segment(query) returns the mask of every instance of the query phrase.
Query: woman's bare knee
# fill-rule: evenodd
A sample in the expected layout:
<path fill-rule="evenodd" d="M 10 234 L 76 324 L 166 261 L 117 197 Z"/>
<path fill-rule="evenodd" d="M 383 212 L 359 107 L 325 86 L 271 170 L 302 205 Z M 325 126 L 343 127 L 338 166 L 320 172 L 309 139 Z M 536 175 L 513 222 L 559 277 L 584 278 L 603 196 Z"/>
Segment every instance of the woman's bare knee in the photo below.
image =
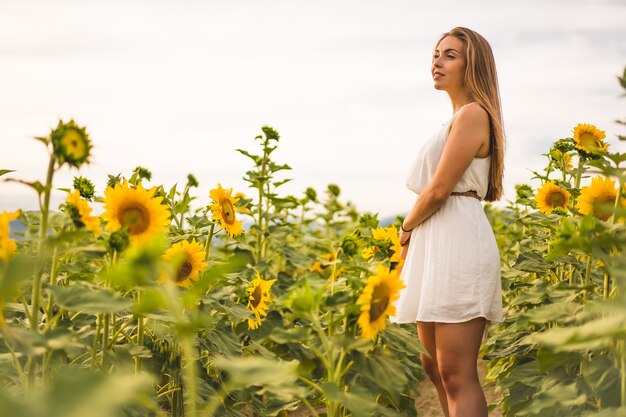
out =
<path fill-rule="evenodd" d="M 437 363 L 432 359 L 425 354 L 421 354 L 421 358 L 422 366 L 426 373 L 433 383 L 437 384 L 441 383 L 441 379 L 438 370 Z"/>

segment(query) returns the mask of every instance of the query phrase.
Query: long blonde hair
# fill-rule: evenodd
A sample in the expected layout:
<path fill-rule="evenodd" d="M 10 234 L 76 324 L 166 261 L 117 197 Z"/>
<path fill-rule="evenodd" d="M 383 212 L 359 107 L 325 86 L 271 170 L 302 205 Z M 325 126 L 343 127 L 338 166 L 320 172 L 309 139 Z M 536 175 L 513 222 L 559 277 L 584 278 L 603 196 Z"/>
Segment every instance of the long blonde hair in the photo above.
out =
<path fill-rule="evenodd" d="M 471 100 L 478 102 L 488 112 L 490 123 L 490 147 L 491 157 L 489 173 L 488 188 L 485 198 L 486 201 L 495 201 L 501 198 L 503 191 L 502 181 L 504 169 L 504 157 L 505 137 L 496 68 L 492 50 L 486 39 L 474 31 L 463 27 L 456 27 L 448 32 L 443 34 L 437 42 L 437 46 L 446 36 L 454 36 L 462 42 L 466 61 L 466 68 L 464 78 L 464 84 L 469 94 Z"/>

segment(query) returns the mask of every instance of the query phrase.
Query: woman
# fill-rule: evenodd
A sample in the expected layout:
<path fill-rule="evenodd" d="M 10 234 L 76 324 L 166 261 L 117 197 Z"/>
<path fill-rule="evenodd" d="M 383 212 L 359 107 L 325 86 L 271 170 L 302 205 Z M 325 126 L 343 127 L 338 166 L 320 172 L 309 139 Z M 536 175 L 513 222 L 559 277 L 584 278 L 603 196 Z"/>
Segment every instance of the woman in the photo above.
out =
<path fill-rule="evenodd" d="M 423 366 L 436 387 L 441 405 L 446 416 L 487 416 L 487 404 L 478 378 L 476 366 L 479 349 L 487 322 L 502 321 L 502 315 L 499 253 L 494 236 L 480 200 L 493 201 L 500 198 L 502 190 L 504 136 L 495 64 L 490 46 L 482 36 L 469 29 L 458 27 L 442 35 L 436 45 L 432 61 L 432 73 L 435 89 L 448 92 L 454 115 L 420 150 L 408 176 L 407 187 L 420 195 L 403 222 L 400 236 L 405 262 L 400 276 L 405 285 L 396 304 L 396 314 L 391 320 L 398 323 L 417 322 L 418 335 L 429 356 L 422 355 Z"/>

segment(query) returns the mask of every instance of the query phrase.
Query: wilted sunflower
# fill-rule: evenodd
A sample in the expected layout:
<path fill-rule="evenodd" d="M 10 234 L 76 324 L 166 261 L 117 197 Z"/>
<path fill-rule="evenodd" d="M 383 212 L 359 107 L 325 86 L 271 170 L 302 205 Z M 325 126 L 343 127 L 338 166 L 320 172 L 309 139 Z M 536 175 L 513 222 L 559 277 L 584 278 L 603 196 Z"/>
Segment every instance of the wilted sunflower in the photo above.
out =
<path fill-rule="evenodd" d="M 604 143 L 603 139 L 606 137 L 605 132 L 597 129 L 596 126 L 589 124 L 579 124 L 574 130 L 574 140 L 576 148 L 588 153 L 599 153 L 607 150 L 609 144 Z"/>
<path fill-rule="evenodd" d="M 96 237 L 101 236 L 101 231 L 99 218 L 91 215 L 92 208 L 91 208 L 86 200 L 80 197 L 80 190 L 75 190 L 68 195 L 65 206 L 66 210 L 72 219 L 77 228 L 84 227 L 93 232 Z"/>
<path fill-rule="evenodd" d="M 248 295 L 248 302 L 247 307 L 251 310 L 255 317 L 254 319 L 247 319 L 249 329 L 256 329 L 260 326 L 262 317 L 267 316 L 268 304 L 271 299 L 271 293 L 270 289 L 272 285 L 276 280 L 263 280 L 257 271 L 257 275 L 246 291 Z"/>
<path fill-rule="evenodd" d="M 0 261 L 7 261 L 16 251 L 16 241 L 10 238 L 10 222 L 15 219 L 20 215 L 20 211 L 18 210 L 12 213 L 10 213 L 4 210 L 0 214 Z"/>
<path fill-rule="evenodd" d="M 397 270 L 391 270 L 379 264 L 376 275 L 369 277 L 367 284 L 357 301 L 361 306 L 361 313 L 358 319 L 358 323 L 362 330 L 362 338 L 371 339 L 376 335 L 378 331 L 385 329 L 387 316 L 395 313 L 396 309 L 393 303 L 398 299 L 400 290 L 404 287 Z"/>
<path fill-rule="evenodd" d="M 559 207 L 567 211 L 570 193 L 566 190 L 558 186 L 552 182 L 546 182 L 538 191 L 535 197 L 538 209 L 545 214 L 551 214 L 554 209 Z"/>
<path fill-rule="evenodd" d="M 394 224 L 389 227 L 372 229 L 372 237 L 378 241 L 387 241 L 391 244 L 390 248 L 393 252 L 390 258 L 390 262 L 395 262 L 399 263 L 402 261 L 400 255 L 402 247 L 400 246 L 399 233 Z M 381 249 L 377 246 L 371 246 L 362 250 L 362 254 L 363 258 L 368 259 L 372 258 L 376 252 L 377 252 Z"/>
<path fill-rule="evenodd" d="M 614 206 L 617 195 L 617 189 L 613 180 L 607 177 L 596 177 L 592 179 L 591 185 L 581 189 L 581 193 L 577 200 L 578 202 L 576 208 L 584 215 L 591 213 L 603 221 L 605 221 L 611 217 L 612 213 L 612 207 Z"/>
<path fill-rule="evenodd" d="M 177 266 L 173 277 L 165 271 L 161 276 L 162 283 L 173 278 L 174 284 L 187 288 L 191 286 L 193 280 L 198 280 L 199 273 L 207 269 L 207 263 L 203 261 L 206 257 L 206 253 L 203 249 L 202 245 L 194 239 L 191 243 L 185 240 L 174 244 L 163 254 L 163 259 L 168 262 L 175 260 L 180 261 L 175 265 Z"/>
<path fill-rule="evenodd" d="M 59 122 L 57 128 L 52 131 L 50 136 L 53 147 L 53 151 L 58 161 L 59 165 L 66 163 L 77 168 L 88 161 L 92 145 L 88 136 L 84 128 L 78 127 L 72 119 L 67 123 Z"/>
<path fill-rule="evenodd" d="M 107 221 L 105 229 L 109 231 L 115 231 L 123 228 L 127 231 L 132 243 L 143 242 L 166 230 L 169 224 L 170 212 L 167 206 L 162 204 L 162 197 L 153 197 L 155 190 L 145 190 L 140 184 L 135 188 L 130 188 L 127 182 L 118 183 L 112 188 L 107 188 L 104 201 L 105 211 L 101 217 Z"/>
<path fill-rule="evenodd" d="M 210 190 L 210 196 L 214 202 L 210 207 L 213 214 L 212 219 L 219 221 L 221 226 L 229 236 L 240 236 L 243 232 L 241 224 L 236 218 L 237 209 L 236 204 L 239 199 L 240 198 L 232 196 L 232 188 L 224 190 L 218 182 L 218 188 Z"/>

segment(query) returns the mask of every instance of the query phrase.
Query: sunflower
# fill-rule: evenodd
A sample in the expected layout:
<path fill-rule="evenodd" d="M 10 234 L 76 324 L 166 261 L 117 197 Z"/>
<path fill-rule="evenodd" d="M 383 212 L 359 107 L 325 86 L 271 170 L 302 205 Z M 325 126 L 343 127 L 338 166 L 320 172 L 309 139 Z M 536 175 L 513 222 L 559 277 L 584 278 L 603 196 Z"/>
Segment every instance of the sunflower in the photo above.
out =
<path fill-rule="evenodd" d="M 566 190 L 558 186 L 552 182 L 546 182 L 538 191 L 535 197 L 538 209 L 545 214 L 551 214 L 554 209 L 558 207 L 562 208 L 563 210 L 567 210 L 570 193 Z"/>
<path fill-rule="evenodd" d="M 161 283 L 173 278 L 175 284 L 182 287 L 189 288 L 192 284 L 191 280 L 198 280 L 199 273 L 207 269 L 207 263 L 203 261 L 206 257 L 206 253 L 203 249 L 202 245 L 194 239 L 191 243 L 185 240 L 174 244 L 164 253 L 163 258 L 165 261 L 170 262 L 177 260 L 175 273 L 173 277 L 165 271 L 161 276 Z"/>
<path fill-rule="evenodd" d="M 104 229 L 111 231 L 116 231 L 122 228 L 126 230 L 132 243 L 144 242 L 157 234 L 165 231 L 169 225 L 170 212 L 167 206 L 163 205 L 161 197 L 153 197 L 155 190 L 145 190 L 140 184 L 135 188 L 131 188 L 125 180 L 124 183 L 117 183 L 114 188 L 109 187 L 105 192 L 105 211 L 101 217 L 108 222 Z"/>
<path fill-rule="evenodd" d="M 7 261 L 16 251 L 16 243 L 14 239 L 10 239 L 10 222 L 15 219 L 20 215 L 20 211 L 18 210 L 12 213 L 10 213 L 4 210 L 0 214 L 0 261 Z"/>
<path fill-rule="evenodd" d="M 236 204 L 240 198 L 231 196 L 232 192 L 232 188 L 224 190 L 218 182 L 218 188 L 210 190 L 210 196 L 215 203 L 210 206 L 213 215 L 212 219 L 220 221 L 220 226 L 224 229 L 227 234 L 232 237 L 241 235 L 243 232 L 241 224 L 236 218 L 236 214 L 239 210 Z"/>
<path fill-rule="evenodd" d="M 248 302 L 247 307 L 251 310 L 255 317 L 254 319 L 247 319 L 249 329 L 257 329 L 261 323 L 261 318 L 267 316 L 268 304 L 271 298 L 271 293 L 270 289 L 272 285 L 276 280 L 263 280 L 257 271 L 257 275 L 246 291 L 248 295 Z"/>
<path fill-rule="evenodd" d="M 612 208 L 615 203 L 617 195 L 617 189 L 613 180 L 607 177 L 596 177 L 592 179 L 591 185 L 581 189 L 581 193 L 577 200 L 578 202 L 576 207 L 582 214 L 586 215 L 590 213 L 605 221 L 612 216 Z"/>
<path fill-rule="evenodd" d="M 401 248 L 398 231 L 394 224 L 385 228 L 372 229 L 372 236 L 375 240 L 389 243 L 392 251 L 390 258 L 390 262 L 395 262 L 399 263 L 402 261 L 400 257 Z M 368 259 L 372 258 L 382 247 L 375 245 L 377 246 L 371 246 L 362 250 L 362 254 L 363 258 Z"/>
<path fill-rule="evenodd" d="M 405 286 L 399 278 L 399 274 L 397 270 L 391 270 L 379 264 L 376 275 L 370 276 L 365 288 L 356 303 L 361 305 L 361 313 L 358 319 L 358 323 L 362 330 L 362 337 L 368 339 L 373 338 L 379 330 L 383 330 L 386 325 L 386 319 L 387 315 L 395 314 L 396 309 L 393 303 L 399 298 L 399 291 Z"/>
<path fill-rule="evenodd" d="M 330 266 L 337 261 L 336 255 L 333 251 L 329 253 L 322 256 L 323 260 L 319 261 L 316 261 L 313 265 L 309 270 L 312 272 L 317 272 L 322 273 Z"/>
<path fill-rule="evenodd" d="M 606 151 L 609 145 L 602 140 L 606 137 L 605 132 L 597 129 L 596 126 L 589 124 L 579 124 L 574 130 L 574 140 L 576 148 L 588 153 L 597 153 Z"/>
<path fill-rule="evenodd" d="M 60 165 L 66 163 L 77 168 L 88 160 L 92 146 L 89 138 L 84 128 L 78 127 L 72 119 L 67 123 L 59 122 L 57 128 L 52 131 L 50 135 L 53 147 L 53 151 Z"/>
<path fill-rule="evenodd" d="M 96 237 L 101 235 L 100 223 L 99 218 L 91 215 L 92 208 L 88 204 L 87 200 L 81 198 L 79 189 L 69 194 L 65 206 L 75 225 L 79 228 L 84 227 L 93 232 Z"/>

